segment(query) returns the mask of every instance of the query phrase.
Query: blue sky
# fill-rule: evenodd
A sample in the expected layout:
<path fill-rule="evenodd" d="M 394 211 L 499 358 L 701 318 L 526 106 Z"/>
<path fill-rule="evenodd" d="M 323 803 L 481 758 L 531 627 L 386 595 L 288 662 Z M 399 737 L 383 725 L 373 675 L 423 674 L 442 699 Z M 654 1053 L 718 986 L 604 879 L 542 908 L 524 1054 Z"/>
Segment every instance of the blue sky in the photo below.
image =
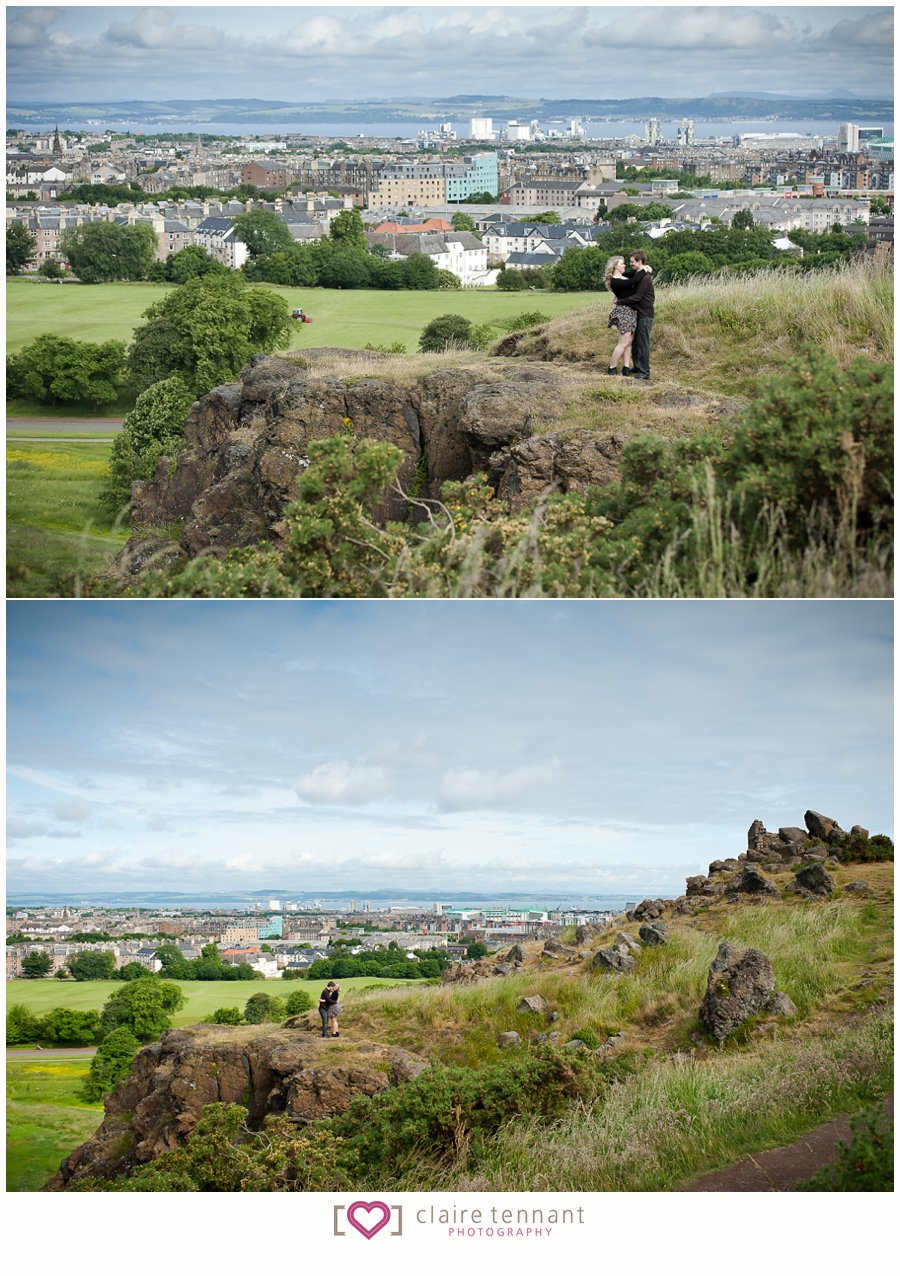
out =
<path fill-rule="evenodd" d="M 857 95 L 893 95 L 893 17 L 889 6 L 644 6 L 500 4 L 468 7 L 360 5 L 215 5 L 11 7 L 7 9 L 8 97 L 15 102 L 104 101 L 138 98 L 261 98 L 293 101 L 477 93 L 627 98 L 647 94 L 689 96 L 720 92 L 765 91 L 797 95 L 841 88 Z"/>
<path fill-rule="evenodd" d="M 8 882 L 11 890 L 236 889 L 460 889 L 591 893 L 677 889 L 712 858 L 744 850 L 747 827 L 758 816 L 771 828 L 800 823 L 806 808 L 891 833 L 891 608 L 880 602 L 663 603 L 195 602 L 13 602 L 8 604 Z"/>

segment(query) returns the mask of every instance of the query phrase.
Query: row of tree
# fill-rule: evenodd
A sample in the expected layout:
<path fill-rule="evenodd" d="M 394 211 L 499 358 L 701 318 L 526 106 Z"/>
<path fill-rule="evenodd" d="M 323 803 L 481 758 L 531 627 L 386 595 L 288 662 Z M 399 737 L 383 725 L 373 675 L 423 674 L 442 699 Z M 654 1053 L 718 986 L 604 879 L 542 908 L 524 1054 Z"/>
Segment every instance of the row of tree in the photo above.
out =
<path fill-rule="evenodd" d="M 386 949 L 367 950 L 364 954 L 328 957 L 316 960 L 307 968 L 304 977 L 309 980 L 350 978 L 362 976 L 401 979 L 428 979 L 439 978 L 441 973 L 450 963 L 450 957 L 437 950 L 415 950 L 412 959 L 394 943 Z"/>

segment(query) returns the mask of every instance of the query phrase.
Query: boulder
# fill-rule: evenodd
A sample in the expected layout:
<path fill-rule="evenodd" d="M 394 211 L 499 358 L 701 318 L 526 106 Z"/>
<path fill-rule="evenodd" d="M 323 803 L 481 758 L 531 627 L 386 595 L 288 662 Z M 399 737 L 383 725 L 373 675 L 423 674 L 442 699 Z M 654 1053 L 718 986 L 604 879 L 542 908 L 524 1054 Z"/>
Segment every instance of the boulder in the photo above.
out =
<path fill-rule="evenodd" d="M 738 879 L 728 887 L 730 893 L 739 893 L 769 896 L 775 898 L 780 898 L 780 892 L 775 884 L 756 867 L 748 864 Z"/>
<path fill-rule="evenodd" d="M 606 928 L 595 923 L 587 923 L 576 927 L 575 935 L 576 943 L 583 944 L 591 939 L 604 933 Z"/>
<path fill-rule="evenodd" d="M 831 842 L 842 838 L 846 835 L 836 821 L 831 818 L 810 810 L 805 813 L 804 819 L 810 836 L 821 839 L 826 842 Z"/>
<path fill-rule="evenodd" d="M 577 949 L 564 945 L 553 939 L 548 939 L 545 943 L 544 947 L 542 951 L 542 955 L 558 958 L 577 958 L 579 954 Z"/>
<path fill-rule="evenodd" d="M 639 953 L 642 945 L 626 932 L 620 931 L 615 934 L 616 945 L 632 953 Z"/>
<path fill-rule="evenodd" d="M 724 860 L 715 860 L 709 866 L 708 872 L 710 876 L 738 871 L 741 866 L 741 862 L 737 859 L 729 858 Z"/>
<path fill-rule="evenodd" d="M 543 997 L 537 994 L 529 996 L 523 997 L 516 1006 L 516 1011 L 524 1013 L 530 1013 L 543 1015 L 547 1013 L 549 1008 Z"/>
<path fill-rule="evenodd" d="M 520 945 L 516 944 L 511 948 L 509 952 L 503 960 L 507 963 L 523 964 L 525 960 L 525 954 Z"/>
<path fill-rule="evenodd" d="M 783 992 L 775 992 L 766 1005 L 766 1011 L 771 1014 L 775 1014 L 785 1017 L 794 1017 L 798 1014 L 798 1010 L 795 1004 L 789 996 Z"/>
<path fill-rule="evenodd" d="M 850 835 L 854 838 L 864 840 L 868 840 L 870 831 L 858 825 L 853 825 L 850 831 Z"/>
<path fill-rule="evenodd" d="M 662 916 L 666 905 L 668 901 L 660 899 L 644 899 L 634 909 L 626 913 L 627 921 L 646 920 L 652 920 Z"/>
<path fill-rule="evenodd" d="M 808 835 L 807 830 L 795 827 L 783 827 L 778 830 L 779 839 L 785 844 L 790 845 L 802 844 Z"/>
<path fill-rule="evenodd" d="M 639 934 L 640 939 L 649 946 L 657 946 L 669 943 L 669 933 L 667 925 L 663 921 L 659 920 L 658 921 L 640 926 Z"/>
<path fill-rule="evenodd" d="M 846 885 L 844 889 L 847 893 L 865 894 L 870 892 L 870 888 L 868 882 L 863 879 L 858 879 Z"/>
<path fill-rule="evenodd" d="M 598 950 L 593 959 L 592 968 L 603 971 L 628 972 L 634 969 L 636 962 L 623 946 L 616 946 Z"/>
<path fill-rule="evenodd" d="M 827 870 L 822 864 L 810 864 L 797 871 L 796 880 L 800 886 L 817 895 L 829 895 L 835 890 L 835 882 Z"/>
<path fill-rule="evenodd" d="M 565 1048 L 569 1050 L 582 1051 L 588 1051 L 591 1049 L 586 1042 L 579 1038 L 575 1038 L 566 1043 Z"/>
<path fill-rule="evenodd" d="M 820 844 L 807 849 L 804 853 L 803 858 L 807 860 L 826 860 L 829 856 L 828 848 Z"/>
<path fill-rule="evenodd" d="M 708 877 L 701 875 L 691 876 L 686 879 L 686 893 L 688 897 L 702 895 L 703 889 L 708 884 Z"/>
<path fill-rule="evenodd" d="M 740 950 L 728 941 L 723 941 L 710 968 L 706 993 L 700 1008 L 700 1019 L 717 1044 L 721 1044 L 743 1023 L 766 1008 L 775 991 L 775 977 L 770 961 L 761 951 L 754 949 Z"/>
<path fill-rule="evenodd" d="M 509 962 L 502 962 L 495 965 L 492 972 L 497 976 L 504 977 L 514 973 L 517 968 L 516 964 Z"/>
<path fill-rule="evenodd" d="M 519 1033 L 515 1031 L 507 1031 L 500 1034 L 497 1039 L 497 1045 L 502 1049 L 513 1049 L 521 1046 L 521 1038 Z"/>

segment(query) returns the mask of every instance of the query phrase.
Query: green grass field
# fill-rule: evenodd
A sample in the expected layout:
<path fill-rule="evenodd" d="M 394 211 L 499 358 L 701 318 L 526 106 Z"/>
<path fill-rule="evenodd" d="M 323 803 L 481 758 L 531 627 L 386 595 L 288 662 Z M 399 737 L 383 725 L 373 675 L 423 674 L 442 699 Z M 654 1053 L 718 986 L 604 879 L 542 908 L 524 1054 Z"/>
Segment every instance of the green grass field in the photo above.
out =
<path fill-rule="evenodd" d="M 91 1065 L 87 1059 L 7 1063 L 7 1191 L 38 1191 L 70 1152 L 93 1133 L 102 1119 L 102 1104 L 86 1104 L 78 1098 L 78 1090 Z"/>
<path fill-rule="evenodd" d="M 270 286 L 294 307 L 301 306 L 314 318 L 312 324 L 294 324 L 291 348 L 318 346 L 362 348 L 367 344 L 386 345 L 403 341 L 409 351 L 415 351 L 422 328 L 435 316 L 456 312 L 478 324 L 508 319 L 525 311 L 539 310 L 552 319 L 591 303 L 584 294 L 508 293 L 479 289 L 452 291 L 393 291 L 300 289 Z M 11 353 L 44 332 L 97 342 L 113 339 L 129 340 L 144 311 L 171 290 L 169 285 L 143 283 L 91 285 L 42 286 L 24 279 L 7 280 L 7 353 Z M 608 311 L 608 297 L 595 303 Z"/>
<path fill-rule="evenodd" d="M 272 995 L 286 996 L 298 989 L 308 990 L 315 1003 L 324 981 L 292 980 L 253 981 L 176 981 L 186 998 L 186 1005 L 173 1015 L 173 1026 L 180 1027 L 197 1023 L 219 1007 L 243 1007 L 253 992 L 264 991 Z M 55 1007 L 62 1006 L 76 1010 L 99 1010 L 111 994 L 123 985 L 117 981 L 61 981 L 54 979 L 17 979 L 7 983 L 7 1004 L 23 1003 L 36 1015 L 44 1015 Z M 360 977 L 340 981 L 343 994 L 352 994 L 354 990 L 376 984 L 388 987 L 396 986 L 397 981 L 370 977 Z"/>
<path fill-rule="evenodd" d="M 62 443 L 30 442 L 9 442 L 7 452 L 7 596 L 45 596 L 78 594 L 78 582 L 105 569 L 127 539 L 128 528 L 114 526 L 98 505 L 98 496 L 104 482 L 110 447 L 108 443 L 68 441 Z"/>

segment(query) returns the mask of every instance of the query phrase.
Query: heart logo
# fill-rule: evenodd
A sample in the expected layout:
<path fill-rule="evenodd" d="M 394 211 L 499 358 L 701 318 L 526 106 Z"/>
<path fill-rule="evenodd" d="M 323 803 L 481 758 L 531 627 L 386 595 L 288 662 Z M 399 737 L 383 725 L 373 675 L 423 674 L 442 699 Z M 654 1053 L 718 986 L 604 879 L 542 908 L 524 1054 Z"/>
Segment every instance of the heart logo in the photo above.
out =
<path fill-rule="evenodd" d="M 384 1203 L 379 1201 L 368 1202 L 356 1201 L 347 1208 L 347 1217 L 350 1223 L 367 1239 L 371 1239 L 389 1222 L 391 1214 L 390 1208 Z M 368 1217 L 366 1222 L 359 1221 L 357 1215 L 361 1213 Z M 377 1220 L 372 1222 L 373 1217 Z"/>

